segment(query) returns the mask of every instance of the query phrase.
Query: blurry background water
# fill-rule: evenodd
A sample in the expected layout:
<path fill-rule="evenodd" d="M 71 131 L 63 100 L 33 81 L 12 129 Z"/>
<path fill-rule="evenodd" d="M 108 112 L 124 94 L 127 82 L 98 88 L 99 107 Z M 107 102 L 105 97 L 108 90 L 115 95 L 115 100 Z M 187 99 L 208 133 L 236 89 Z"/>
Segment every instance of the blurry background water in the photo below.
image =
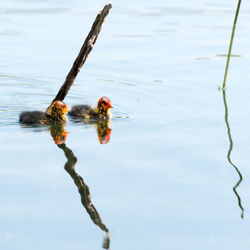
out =
<path fill-rule="evenodd" d="M 76 185 L 64 167 L 67 160 L 63 151 L 71 150 L 77 159 L 74 176 L 80 175 L 90 192 L 93 205 L 88 204 L 89 208 L 95 207 L 103 222 L 110 232 L 110 249 L 249 249 L 250 171 L 249 167 L 250 151 L 250 102 L 249 93 L 250 70 L 250 5 L 248 1 L 242 2 L 235 38 L 227 84 L 226 99 L 228 110 L 228 120 L 233 141 L 231 159 L 242 175 L 243 179 L 238 187 L 233 189 L 240 179 L 236 169 L 226 160 L 230 146 L 225 119 L 225 109 L 222 91 L 217 90 L 222 84 L 226 58 L 237 1 L 196 0 L 192 1 L 127 1 L 115 0 L 94 48 L 65 101 L 69 105 L 81 103 L 94 104 L 100 96 L 108 95 L 115 107 L 110 141 L 106 144 L 99 144 L 95 126 L 69 121 L 66 129 L 69 133 L 66 142 L 66 149 L 57 147 L 46 128 L 23 128 L 18 123 L 19 113 L 23 110 L 45 110 L 63 82 L 87 34 L 98 11 L 107 3 L 103 0 L 90 1 L 70 0 L 57 1 L 1 0 L 0 5 L 0 138 L 0 249 L 101 249 L 105 232 L 94 224 L 82 203 Z"/>

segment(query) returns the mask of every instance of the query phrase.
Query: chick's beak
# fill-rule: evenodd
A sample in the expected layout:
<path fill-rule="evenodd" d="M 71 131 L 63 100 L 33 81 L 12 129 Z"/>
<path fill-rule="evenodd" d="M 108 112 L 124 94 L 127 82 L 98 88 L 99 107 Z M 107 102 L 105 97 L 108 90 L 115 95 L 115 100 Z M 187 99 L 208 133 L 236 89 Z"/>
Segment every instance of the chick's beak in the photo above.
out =
<path fill-rule="evenodd" d="M 63 110 L 64 110 L 65 114 L 66 113 L 70 111 L 70 108 L 66 105 Z"/>

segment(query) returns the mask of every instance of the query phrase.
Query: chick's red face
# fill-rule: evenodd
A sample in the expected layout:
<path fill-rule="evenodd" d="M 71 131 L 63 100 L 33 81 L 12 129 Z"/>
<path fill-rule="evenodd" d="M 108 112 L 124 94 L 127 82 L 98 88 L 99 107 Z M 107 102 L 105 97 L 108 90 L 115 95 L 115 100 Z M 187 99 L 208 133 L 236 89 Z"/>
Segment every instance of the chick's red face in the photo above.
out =
<path fill-rule="evenodd" d="M 55 106 L 59 109 L 63 110 L 65 113 L 69 111 L 69 109 L 67 105 L 61 101 L 55 101 Z"/>
<path fill-rule="evenodd" d="M 101 97 L 101 99 L 100 100 L 103 105 L 109 107 L 107 108 L 112 108 L 111 101 L 108 97 Z"/>

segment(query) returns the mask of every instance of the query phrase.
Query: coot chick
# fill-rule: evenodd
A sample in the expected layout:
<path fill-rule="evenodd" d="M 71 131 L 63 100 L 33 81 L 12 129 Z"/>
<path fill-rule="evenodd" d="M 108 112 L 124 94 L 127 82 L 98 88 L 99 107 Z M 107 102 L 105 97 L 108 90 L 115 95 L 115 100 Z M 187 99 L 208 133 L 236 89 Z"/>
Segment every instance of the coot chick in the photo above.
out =
<path fill-rule="evenodd" d="M 21 123 L 29 125 L 35 124 L 39 124 L 46 125 L 51 124 L 52 122 L 63 121 L 67 121 L 66 114 L 69 110 L 66 104 L 60 101 L 55 101 L 47 108 L 46 112 L 36 111 L 25 111 L 20 114 L 19 121 Z"/>
<path fill-rule="evenodd" d="M 111 115 L 111 110 L 110 110 L 112 107 L 110 99 L 107 97 L 101 97 L 98 102 L 97 107 L 92 107 L 88 105 L 79 105 L 73 106 L 68 114 L 71 116 L 75 118 L 92 119 L 98 120 L 99 119 L 106 120 L 110 119 Z"/>

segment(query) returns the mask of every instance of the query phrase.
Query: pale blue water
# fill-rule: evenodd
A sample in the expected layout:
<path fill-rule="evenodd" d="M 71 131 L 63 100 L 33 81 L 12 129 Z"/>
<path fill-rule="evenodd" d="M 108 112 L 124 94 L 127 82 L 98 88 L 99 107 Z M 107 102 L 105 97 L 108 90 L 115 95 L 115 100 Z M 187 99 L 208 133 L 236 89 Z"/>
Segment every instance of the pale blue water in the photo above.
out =
<path fill-rule="evenodd" d="M 115 1 L 93 50 L 65 100 L 69 106 L 81 103 L 94 104 L 101 95 L 109 96 L 115 108 L 111 127 L 112 131 L 109 143 L 99 144 L 95 126 L 68 121 L 66 131 L 70 132 L 67 137 L 66 145 L 78 159 L 75 169 L 89 188 L 92 202 L 110 233 L 110 249 L 171 249 L 175 250 L 226 249 L 249 249 L 250 168 L 250 131 L 249 66 L 250 62 L 249 1 L 242 2 L 232 53 L 237 57 L 232 57 L 227 81 L 226 100 L 228 108 L 228 120 L 233 141 L 231 159 L 238 169 L 243 178 L 236 191 L 241 200 L 241 208 L 233 188 L 239 180 L 239 175 L 226 158 L 230 147 L 225 120 L 225 110 L 222 91 L 217 90 L 222 84 L 225 67 L 227 51 L 237 2 L 224 0 L 220 2 L 207 0 L 170 2 L 164 1 L 124 1 Z M 55 1 L 1 0 L 0 5 L 0 101 L 0 249 L 8 250 L 25 249 L 102 249 L 102 243 L 106 233 L 94 224 L 82 203 L 76 185 L 64 167 L 67 160 L 63 151 L 54 143 L 47 128 L 23 128 L 18 123 L 19 113 L 24 110 L 45 110 L 62 84 L 84 40 L 97 13 L 104 5 L 106 1 Z M 244 220 L 240 217 L 244 208 Z"/>

